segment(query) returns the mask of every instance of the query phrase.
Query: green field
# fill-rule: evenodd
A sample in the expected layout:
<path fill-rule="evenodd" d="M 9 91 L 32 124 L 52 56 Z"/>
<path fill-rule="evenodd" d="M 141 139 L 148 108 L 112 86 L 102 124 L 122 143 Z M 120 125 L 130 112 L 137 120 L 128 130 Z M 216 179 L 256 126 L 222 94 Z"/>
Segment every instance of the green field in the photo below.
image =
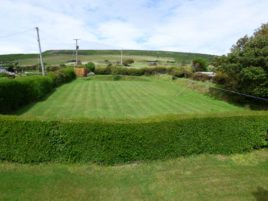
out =
<path fill-rule="evenodd" d="M 135 62 L 132 67 L 144 67 L 148 66 L 148 61 L 153 61 L 157 60 L 159 61 L 158 65 L 165 66 L 170 66 L 172 61 L 173 66 L 185 64 L 190 64 L 194 58 L 202 58 L 210 62 L 215 56 L 213 55 L 193 53 L 176 52 L 164 51 L 155 51 L 133 50 L 124 50 L 123 52 L 124 58 L 134 58 Z M 116 62 L 120 61 L 121 57 L 121 50 L 79 50 L 79 60 L 82 62 L 87 62 L 91 61 L 97 64 L 102 65 L 108 65 L 103 61 L 108 60 L 111 62 Z M 74 52 L 73 50 L 51 50 L 43 53 L 44 61 L 47 65 L 57 65 L 65 63 L 68 63 L 68 61 L 75 59 Z M 0 55 L 0 63 L 17 62 L 22 66 L 27 65 L 35 65 L 39 63 L 39 54 L 11 54 L 9 55 Z"/>
<path fill-rule="evenodd" d="M 0 200 L 11 201 L 18 200 L 22 201 L 27 200 L 49 201 L 58 200 L 74 200 L 87 201 L 91 200 L 128 201 L 136 200 L 169 201 L 174 200 L 197 201 L 267 201 L 268 195 L 268 150 L 262 150 L 240 155 L 223 156 L 221 155 L 203 155 L 180 158 L 164 161 L 155 161 L 148 163 L 136 163 L 113 166 L 99 166 L 92 164 L 54 164 L 24 165 L 4 162 L 0 163 Z"/>
<path fill-rule="evenodd" d="M 141 77 L 123 77 L 122 80 L 114 81 L 111 76 L 96 76 L 95 78 L 87 79 L 78 79 L 70 83 L 60 87 L 45 100 L 36 103 L 26 107 L 16 113 L 25 116 L 41 117 L 53 119 L 60 118 L 106 118 L 113 119 L 136 118 L 141 118 L 164 115 L 177 114 L 181 115 L 188 114 L 207 114 L 211 113 L 244 111 L 245 109 L 229 104 L 223 101 L 214 99 L 210 97 L 194 91 L 184 86 L 178 82 L 171 80 L 169 76 Z"/>
<path fill-rule="evenodd" d="M 158 65 L 163 66 L 175 66 L 177 65 L 174 59 L 170 57 L 159 57 L 136 55 L 132 55 L 128 56 L 124 56 L 123 58 L 130 58 L 134 59 L 135 62 L 130 66 L 133 67 L 144 67 L 148 66 L 148 61 L 153 61 L 157 60 L 158 61 Z M 98 66 L 106 66 L 108 61 L 113 63 L 120 62 L 121 58 L 120 54 L 116 55 L 79 55 L 79 59 L 82 63 L 93 62 Z M 62 54 L 58 54 L 56 55 L 44 55 L 44 62 L 48 65 L 57 65 L 62 64 L 71 65 L 74 63 L 72 62 L 67 62 L 76 58 L 75 57 L 74 55 Z M 38 60 L 39 58 L 37 54 L 35 57 L 31 58 L 27 58 L 18 60 L 19 64 L 23 66 L 27 65 L 31 65 L 38 64 Z"/>

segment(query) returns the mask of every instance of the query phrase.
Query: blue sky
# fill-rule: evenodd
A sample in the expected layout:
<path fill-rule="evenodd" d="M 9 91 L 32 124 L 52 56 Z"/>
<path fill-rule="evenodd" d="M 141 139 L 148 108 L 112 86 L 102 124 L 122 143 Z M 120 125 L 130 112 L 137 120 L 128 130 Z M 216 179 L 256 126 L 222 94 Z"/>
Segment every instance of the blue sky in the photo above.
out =
<path fill-rule="evenodd" d="M 74 48 L 74 38 L 80 38 L 80 49 L 133 49 L 164 50 L 188 52 L 194 52 L 214 54 L 226 54 L 237 39 L 247 34 L 249 35 L 263 23 L 268 22 L 268 0 L 222 0 L 137 0 L 133 1 L 127 0 L 48 0 L 0 0 L 0 21 L 1 25 L 0 38 L 0 54 L 15 53 L 29 53 L 38 51 L 36 40 L 36 35 L 34 27 L 38 26 L 40 29 L 40 33 L 43 50 L 56 49 L 70 49 Z"/>

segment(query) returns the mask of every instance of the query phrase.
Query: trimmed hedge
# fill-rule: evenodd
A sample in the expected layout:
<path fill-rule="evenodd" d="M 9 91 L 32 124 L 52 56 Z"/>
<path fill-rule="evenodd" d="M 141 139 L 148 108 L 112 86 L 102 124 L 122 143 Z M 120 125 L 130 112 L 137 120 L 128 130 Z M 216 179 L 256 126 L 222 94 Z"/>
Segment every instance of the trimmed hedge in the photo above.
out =
<path fill-rule="evenodd" d="M 23 163 L 44 162 L 52 161 L 57 162 L 94 162 L 108 164 L 122 163 L 131 161 L 144 160 L 164 159 L 181 156 L 204 153 L 219 154 L 224 154 L 239 153 L 252 150 L 266 145 L 265 138 L 267 134 L 268 124 L 268 114 L 264 115 L 235 116 L 215 117 L 209 117 L 182 119 L 174 118 L 164 119 L 160 121 L 127 121 L 121 122 L 91 121 L 52 121 L 30 120 L 4 116 L 0 116 L 0 160 L 14 161 Z"/>
<path fill-rule="evenodd" d="M 64 68 L 60 70 L 53 73 L 49 73 L 48 76 L 52 79 L 53 83 L 53 86 L 56 87 L 68 82 L 69 82 L 75 79 L 76 77 L 76 75 L 73 68 Z"/>
<path fill-rule="evenodd" d="M 23 106 L 35 101 L 39 100 L 44 97 L 50 92 L 51 92 L 53 88 L 70 81 L 76 77 L 72 69 L 67 68 L 57 72 L 48 74 L 47 76 L 40 76 L 38 75 L 34 76 L 20 77 L 13 79 L 0 79 L 0 113 L 10 113 L 18 109 Z"/>
<path fill-rule="evenodd" d="M 182 68 L 178 68 L 174 67 L 173 68 L 159 67 L 141 68 L 121 67 L 100 67 L 95 69 L 95 74 L 102 75 L 112 74 L 117 75 L 121 75 L 140 76 L 145 75 L 164 74 L 168 74 L 176 76 L 178 74 L 180 74 L 180 76 L 184 76 L 185 72 L 186 71 Z"/>

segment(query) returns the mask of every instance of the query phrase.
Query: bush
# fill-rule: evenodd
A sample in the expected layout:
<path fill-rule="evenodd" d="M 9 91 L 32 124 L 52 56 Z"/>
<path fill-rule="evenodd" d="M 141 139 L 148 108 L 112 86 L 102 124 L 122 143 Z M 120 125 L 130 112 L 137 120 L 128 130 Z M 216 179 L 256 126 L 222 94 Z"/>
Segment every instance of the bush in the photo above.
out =
<path fill-rule="evenodd" d="M 213 76 L 213 82 L 218 83 L 216 84 L 224 85 L 231 82 L 231 80 L 228 76 L 228 75 L 222 72 L 217 72 L 215 76 L 214 78 Z"/>
<path fill-rule="evenodd" d="M 50 72 L 54 72 L 59 70 L 62 68 L 58 66 L 47 66 L 46 69 L 46 71 Z"/>
<path fill-rule="evenodd" d="M 180 78 L 187 77 L 185 78 L 191 77 L 192 73 L 186 69 L 182 68 L 171 68 L 169 72 L 170 75 L 172 75 L 172 77 L 176 78 Z"/>
<path fill-rule="evenodd" d="M 194 72 L 207 71 L 207 64 L 205 60 L 200 58 L 196 59 L 194 59 L 192 63 L 193 69 Z"/>
<path fill-rule="evenodd" d="M 95 64 L 92 62 L 90 62 L 85 65 L 86 69 L 90 72 L 94 72 L 95 70 Z"/>
<path fill-rule="evenodd" d="M 3 77 L 8 78 L 14 78 L 16 76 L 12 76 L 6 73 L 0 73 L 0 78 L 5 78 Z"/>
<path fill-rule="evenodd" d="M 95 74 L 100 75 L 108 75 L 112 73 L 112 69 L 111 66 L 107 66 L 109 67 L 99 67 L 95 69 Z"/>
<path fill-rule="evenodd" d="M 93 162 L 111 164 L 141 160 L 165 159 L 193 154 L 207 153 L 214 154 L 224 154 L 239 153 L 247 151 L 267 145 L 265 141 L 265 135 L 267 135 L 268 115 L 259 115 L 240 116 L 232 116 L 192 118 L 187 119 L 171 118 L 156 122 L 154 121 L 116 122 L 94 121 L 69 121 L 65 122 L 57 121 L 45 121 L 21 119 L 12 117 L 0 117 L 0 160 L 4 160 L 25 163 L 54 161 L 59 162 Z"/>
<path fill-rule="evenodd" d="M 25 105 L 30 103 L 41 99 L 51 92 L 53 88 L 62 84 L 70 81 L 76 77 L 72 69 L 66 68 L 55 73 L 51 73 L 47 76 L 35 76 L 19 77 L 15 79 L 0 79 L 0 95 L 1 93 L 0 102 L 0 113 L 10 113 L 16 110 Z"/>
<path fill-rule="evenodd" d="M 122 75 L 139 76 L 146 75 L 165 74 L 169 74 L 175 77 L 191 77 L 192 72 L 187 69 L 183 68 L 172 68 L 160 67 L 140 68 L 134 68 L 116 67 L 100 67 L 95 69 L 95 74 L 104 75 L 110 74 L 117 75 Z"/>
<path fill-rule="evenodd" d="M 123 63 L 124 66 L 128 66 L 133 63 L 134 63 L 134 60 L 131 58 L 127 58 L 129 59 L 125 59 L 124 58 Z"/>
<path fill-rule="evenodd" d="M 48 75 L 53 81 L 54 87 L 59 86 L 64 83 L 70 82 L 71 81 L 76 78 L 75 72 L 74 72 L 73 68 L 65 68 L 63 69 L 58 71 L 54 73 L 49 73 Z"/>
<path fill-rule="evenodd" d="M 118 75 L 114 75 L 113 78 L 113 80 L 117 81 L 122 79 L 122 76 Z"/>

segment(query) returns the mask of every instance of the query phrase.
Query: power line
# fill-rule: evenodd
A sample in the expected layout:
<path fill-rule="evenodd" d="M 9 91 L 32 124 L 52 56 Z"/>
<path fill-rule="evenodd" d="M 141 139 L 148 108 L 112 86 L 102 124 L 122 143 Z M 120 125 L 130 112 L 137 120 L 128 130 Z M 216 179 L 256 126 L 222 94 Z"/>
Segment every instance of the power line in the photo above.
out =
<path fill-rule="evenodd" d="M 242 96 L 249 97 L 247 98 L 252 98 L 257 100 L 268 101 L 268 100 L 267 98 L 263 98 L 261 97 L 255 96 L 248 94 L 243 93 L 231 90 L 221 88 L 217 87 L 210 86 L 206 85 L 207 89 L 208 88 L 211 88 L 227 92 L 235 94 Z M 194 81 L 190 81 L 193 83 L 194 83 Z M 205 87 L 205 84 L 203 84 L 204 85 Z"/>
<path fill-rule="evenodd" d="M 234 91 L 220 88 L 216 87 L 209 87 L 212 88 L 228 92 L 236 94 L 247 97 L 257 99 L 255 100 L 259 100 L 268 101 L 268 99 L 264 98 L 251 95 L 247 94 L 246 94 L 239 92 Z"/>

